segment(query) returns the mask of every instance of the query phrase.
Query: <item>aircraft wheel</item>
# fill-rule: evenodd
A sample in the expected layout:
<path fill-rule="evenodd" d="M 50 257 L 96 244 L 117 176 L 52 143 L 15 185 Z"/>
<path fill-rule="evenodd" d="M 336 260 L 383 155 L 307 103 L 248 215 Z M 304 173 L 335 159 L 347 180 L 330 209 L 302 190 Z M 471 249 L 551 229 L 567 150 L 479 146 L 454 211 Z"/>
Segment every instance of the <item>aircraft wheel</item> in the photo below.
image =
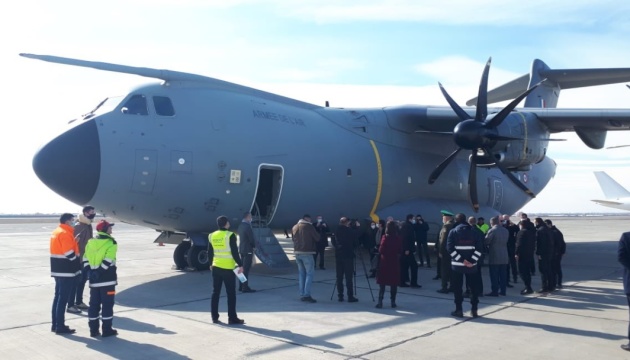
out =
<path fill-rule="evenodd" d="M 187 261 L 189 266 L 196 269 L 200 271 L 208 270 L 210 266 L 209 262 L 208 253 L 207 247 L 197 246 L 192 246 L 188 251 Z"/>
<path fill-rule="evenodd" d="M 188 256 L 188 252 L 191 247 L 191 241 L 182 241 L 175 249 L 173 255 L 173 259 L 176 267 L 181 270 L 188 266 L 188 262 L 187 258 Z"/>

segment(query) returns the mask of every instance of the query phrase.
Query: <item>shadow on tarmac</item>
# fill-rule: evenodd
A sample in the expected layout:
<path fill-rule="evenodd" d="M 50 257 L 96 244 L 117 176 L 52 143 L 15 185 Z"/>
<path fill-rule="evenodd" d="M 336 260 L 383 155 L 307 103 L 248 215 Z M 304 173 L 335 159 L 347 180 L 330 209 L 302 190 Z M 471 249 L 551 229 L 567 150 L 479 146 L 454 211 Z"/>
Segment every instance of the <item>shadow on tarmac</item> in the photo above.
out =
<path fill-rule="evenodd" d="M 185 360 L 190 358 L 164 348 L 149 344 L 133 342 L 120 337 L 100 338 L 88 338 L 71 336 L 67 336 L 66 339 L 85 344 L 87 348 L 121 360 L 152 359 L 170 359 Z"/>
<path fill-rule="evenodd" d="M 153 334 L 158 334 L 173 335 L 177 333 L 166 329 L 152 324 L 142 322 L 126 317 L 117 316 L 113 319 L 115 323 L 114 328 L 121 329 L 129 331 L 146 333 Z"/>

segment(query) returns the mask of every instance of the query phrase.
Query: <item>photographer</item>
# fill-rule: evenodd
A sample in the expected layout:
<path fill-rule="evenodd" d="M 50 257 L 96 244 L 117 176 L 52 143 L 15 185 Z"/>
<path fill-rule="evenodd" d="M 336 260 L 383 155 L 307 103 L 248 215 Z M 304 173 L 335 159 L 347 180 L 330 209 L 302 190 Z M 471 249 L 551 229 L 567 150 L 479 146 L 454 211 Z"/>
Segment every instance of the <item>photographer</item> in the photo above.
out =
<path fill-rule="evenodd" d="M 359 300 L 354 296 L 353 287 L 354 258 L 354 249 L 358 242 L 358 229 L 360 225 L 356 220 L 353 224 L 347 217 L 341 217 L 339 225 L 333 241 L 333 245 L 335 249 L 336 269 L 336 280 L 338 296 L 338 301 L 344 301 L 344 291 L 343 280 L 345 276 L 348 298 L 348 302 L 356 302 Z M 355 228 L 350 228 L 352 224 Z"/>

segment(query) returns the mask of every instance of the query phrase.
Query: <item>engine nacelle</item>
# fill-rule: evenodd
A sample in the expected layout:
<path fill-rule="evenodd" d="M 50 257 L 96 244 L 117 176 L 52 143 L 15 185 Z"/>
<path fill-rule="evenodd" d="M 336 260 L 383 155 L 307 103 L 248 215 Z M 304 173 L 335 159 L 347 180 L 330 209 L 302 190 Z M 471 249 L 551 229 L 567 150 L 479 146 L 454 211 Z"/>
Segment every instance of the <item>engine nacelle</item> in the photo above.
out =
<path fill-rule="evenodd" d="M 546 126 L 537 118 L 535 114 L 524 112 L 513 112 L 499 126 L 497 130 L 499 135 L 509 137 L 523 139 L 521 140 L 505 140 L 499 141 L 490 149 L 491 153 L 491 159 L 486 159 L 486 163 L 495 162 L 499 162 L 506 167 L 510 169 L 520 169 L 529 168 L 534 164 L 538 163 L 544 159 L 548 146 L 548 141 L 550 133 Z"/>

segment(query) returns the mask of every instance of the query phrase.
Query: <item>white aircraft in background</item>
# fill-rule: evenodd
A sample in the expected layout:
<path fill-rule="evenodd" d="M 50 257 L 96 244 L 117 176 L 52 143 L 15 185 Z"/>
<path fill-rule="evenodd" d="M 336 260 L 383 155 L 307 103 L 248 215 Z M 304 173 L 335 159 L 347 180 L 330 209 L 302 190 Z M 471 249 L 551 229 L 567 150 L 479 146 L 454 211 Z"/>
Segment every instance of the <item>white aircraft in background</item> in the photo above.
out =
<path fill-rule="evenodd" d="M 609 175 L 602 171 L 596 171 L 594 173 L 606 198 L 605 200 L 591 200 L 600 205 L 613 208 L 625 210 L 630 210 L 630 192 L 610 177 Z"/>

